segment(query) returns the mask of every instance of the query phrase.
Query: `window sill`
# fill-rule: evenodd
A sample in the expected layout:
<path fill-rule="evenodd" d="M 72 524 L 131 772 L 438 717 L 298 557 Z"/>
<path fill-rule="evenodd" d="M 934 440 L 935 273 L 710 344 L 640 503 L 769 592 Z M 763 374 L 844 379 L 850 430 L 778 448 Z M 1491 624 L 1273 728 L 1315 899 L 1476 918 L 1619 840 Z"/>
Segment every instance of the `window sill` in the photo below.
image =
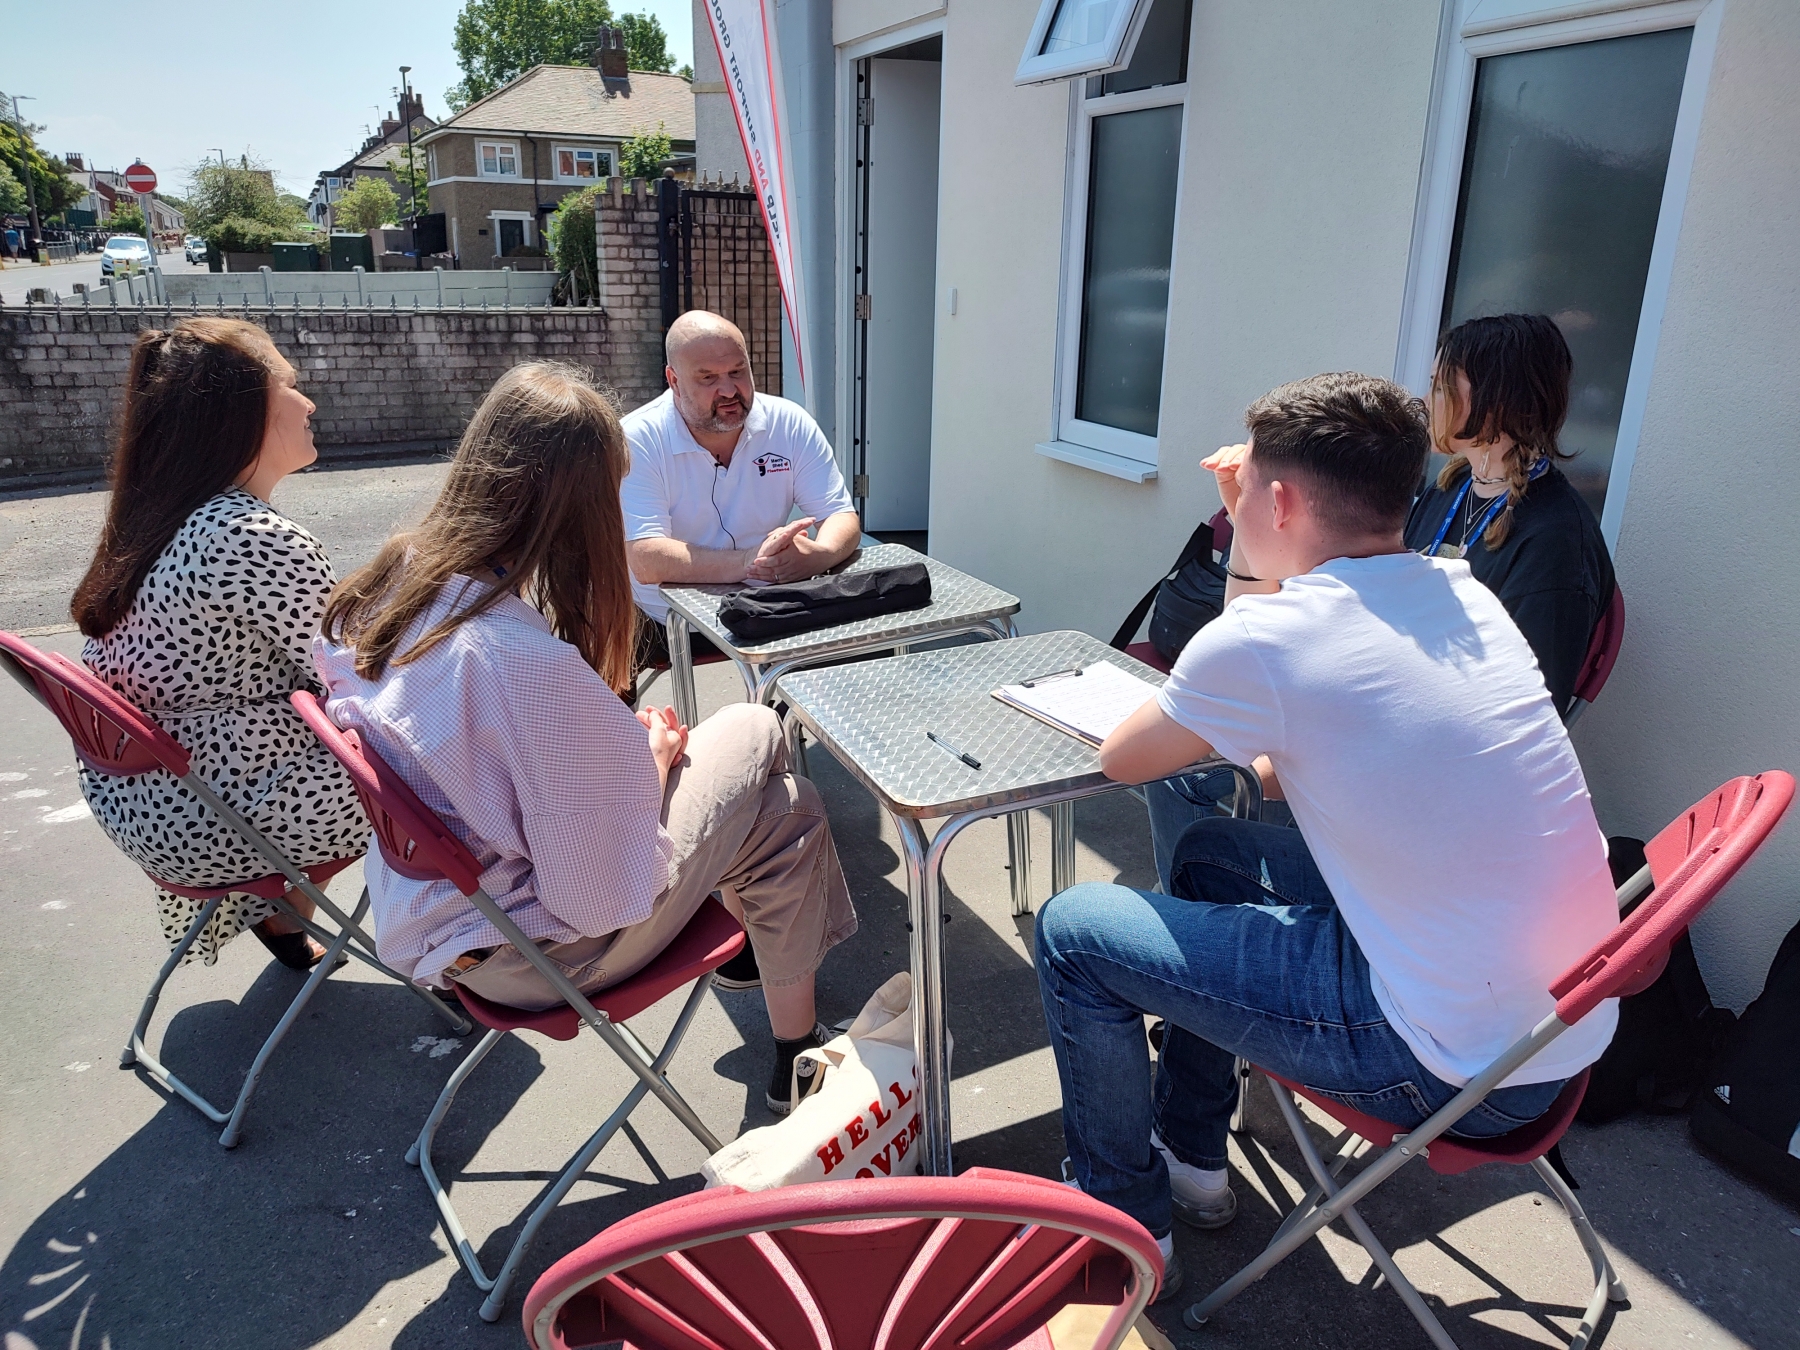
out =
<path fill-rule="evenodd" d="M 1159 476 L 1156 465 L 1064 441 L 1035 444 L 1034 451 L 1040 455 L 1128 481 L 1141 484 Z"/>

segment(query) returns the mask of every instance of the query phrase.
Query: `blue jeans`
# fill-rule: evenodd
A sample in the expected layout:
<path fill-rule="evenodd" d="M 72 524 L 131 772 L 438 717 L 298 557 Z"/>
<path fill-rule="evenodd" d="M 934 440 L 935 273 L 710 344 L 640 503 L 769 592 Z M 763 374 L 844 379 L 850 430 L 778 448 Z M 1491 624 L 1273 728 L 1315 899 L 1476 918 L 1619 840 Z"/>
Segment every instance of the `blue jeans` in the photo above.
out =
<path fill-rule="evenodd" d="M 1225 1168 L 1228 1123 L 1236 1098 L 1235 1055 L 1404 1129 L 1416 1127 L 1460 1090 L 1428 1072 L 1386 1020 L 1371 992 L 1368 964 L 1338 911 L 1299 830 L 1214 816 L 1189 827 L 1175 853 L 1170 897 L 1097 882 L 1078 885 L 1050 899 L 1037 916 L 1036 958 L 1041 995 L 1061 1083 L 1065 1139 L 1075 1177 L 1086 1192 L 1125 1211 L 1159 1237 L 1171 1228 L 1167 1167 L 1150 1143 L 1152 1128 L 1178 1160 L 1202 1168 Z M 1453 1132 L 1472 1139 L 1504 1134 L 1542 1115 L 1563 1086 L 1555 1082 L 1498 1089 L 1460 1121 Z M 1153 1085 L 1143 1015 L 1161 1016 L 1169 1022 Z"/>
<path fill-rule="evenodd" d="M 1238 782 L 1232 769 L 1222 768 L 1146 784 L 1145 799 L 1149 815 L 1154 859 L 1163 894 L 1172 894 L 1170 871 L 1175 850 L 1187 828 L 1200 819 L 1231 815 L 1231 803 Z M 1291 827 L 1294 818 L 1285 801 L 1274 798 L 1263 803 L 1263 822 Z"/>

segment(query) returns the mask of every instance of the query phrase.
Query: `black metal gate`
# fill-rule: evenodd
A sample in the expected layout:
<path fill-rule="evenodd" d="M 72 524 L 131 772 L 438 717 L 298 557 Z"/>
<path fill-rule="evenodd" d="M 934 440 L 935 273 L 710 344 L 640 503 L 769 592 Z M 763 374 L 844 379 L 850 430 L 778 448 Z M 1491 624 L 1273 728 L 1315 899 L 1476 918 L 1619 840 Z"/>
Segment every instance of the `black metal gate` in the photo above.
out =
<path fill-rule="evenodd" d="M 745 335 L 757 389 L 774 395 L 782 394 L 782 308 L 780 288 L 758 200 L 751 191 L 689 186 L 669 177 L 658 181 L 661 305 L 664 331 L 683 311 L 705 309 L 733 321 Z"/>

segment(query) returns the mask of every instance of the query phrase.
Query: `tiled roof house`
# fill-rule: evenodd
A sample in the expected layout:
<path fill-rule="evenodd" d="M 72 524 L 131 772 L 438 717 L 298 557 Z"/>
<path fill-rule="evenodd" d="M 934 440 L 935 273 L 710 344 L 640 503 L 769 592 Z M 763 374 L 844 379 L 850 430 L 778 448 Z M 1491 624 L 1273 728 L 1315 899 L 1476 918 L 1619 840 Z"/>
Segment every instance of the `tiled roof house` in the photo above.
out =
<path fill-rule="evenodd" d="M 450 247 L 465 267 L 492 268 L 517 250 L 542 248 L 544 220 L 566 194 L 617 173 L 619 145 L 631 135 L 663 129 L 672 139 L 674 155 L 691 155 L 694 147 L 694 100 L 689 82 L 675 75 L 625 70 L 623 48 L 603 47 L 596 55 L 602 67 L 538 65 L 432 130 L 419 141 L 428 159 L 430 210 L 445 212 Z"/>

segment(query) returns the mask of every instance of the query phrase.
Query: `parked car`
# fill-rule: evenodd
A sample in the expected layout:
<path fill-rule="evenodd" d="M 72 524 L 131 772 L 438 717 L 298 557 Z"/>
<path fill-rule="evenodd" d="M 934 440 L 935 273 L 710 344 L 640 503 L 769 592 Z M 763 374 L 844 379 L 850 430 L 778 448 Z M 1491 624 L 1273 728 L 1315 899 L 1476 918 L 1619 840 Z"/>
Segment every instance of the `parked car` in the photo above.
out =
<path fill-rule="evenodd" d="M 117 275 L 141 270 L 149 265 L 151 260 L 149 245 L 142 236 L 128 235 L 116 235 L 108 239 L 101 253 L 101 273 L 102 277 Z"/>
<path fill-rule="evenodd" d="M 186 238 L 185 249 L 185 258 L 188 263 L 193 264 L 206 261 L 208 247 L 206 241 L 196 236 L 190 236 Z"/>

